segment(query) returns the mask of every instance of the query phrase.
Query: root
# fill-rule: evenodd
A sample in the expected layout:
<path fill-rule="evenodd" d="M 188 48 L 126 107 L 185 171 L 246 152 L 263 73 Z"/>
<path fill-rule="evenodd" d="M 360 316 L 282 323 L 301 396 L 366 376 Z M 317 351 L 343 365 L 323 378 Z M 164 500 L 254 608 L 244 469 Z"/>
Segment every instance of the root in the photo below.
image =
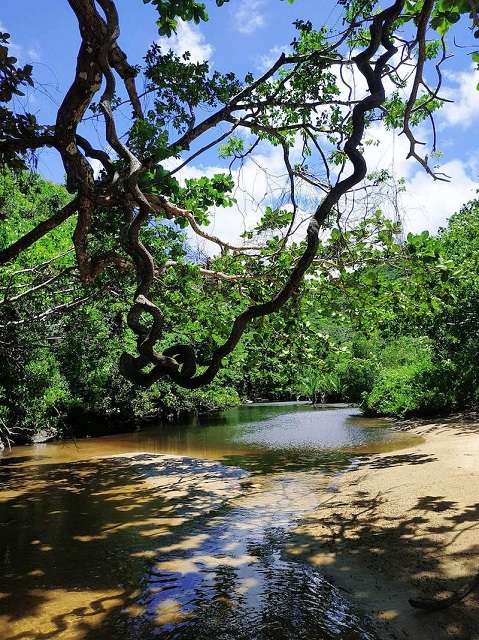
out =
<path fill-rule="evenodd" d="M 428 611 L 437 611 L 444 610 L 460 602 L 469 595 L 474 592 L 479 590 L 479 571 L 471 582 L 463 589 L 456 592 L 447 598 L 443 599 L 424 599 L 420 598 L 416 599 L 409 599 L 409 603 L 415 608 L 416 608 Z"/>

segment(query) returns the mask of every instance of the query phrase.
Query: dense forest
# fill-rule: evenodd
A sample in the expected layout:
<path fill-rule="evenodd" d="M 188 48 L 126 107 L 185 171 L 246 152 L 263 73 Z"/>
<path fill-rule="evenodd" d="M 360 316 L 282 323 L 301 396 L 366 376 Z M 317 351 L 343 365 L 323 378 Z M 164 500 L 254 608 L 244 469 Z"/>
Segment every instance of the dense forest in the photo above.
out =
<path fill-rule="evenodd" d="M 118 429 L 149 418 L 171 419 L 185 412 L 215 410 L 247 400 L 274 400 L 303 399 L 359 403 L 367 414 L 393 416 L 434 414 L 475 406 L 478 400 L 477 349 L 479 258 L 479 202 L 474 200 L 450 218 L 449 225 L 433 237 L 426 232 L 401 239 L 399 226 L 384 217 L 379 209 L 348 232 L 333 226 L 322 241 L 311 274 L 281 311 L 251 326 L 213 384 L 192 392 L 165 380 L 146 390 L 130 383 L 118 371 L 119 355 L 134 339 L 124 320 L 135 281 L 131 271 L 106 270 L 93 287 L 83 287 L 75 270 L 71 239 L 73 223 L 55 230 L 9 264 L 1 274 L 0 337 L 2 368 L 0 375 L 1 424 L 20 439 L 75 433 L 84 434 Z M 183 231 L 167 223 L 151 225 L 147 231 L 148 248 L 159 262 L 174 261 L 180 268 L 158 271 L 154 287 L 161 288 L 166 325 L 171 328 L 170 340 L 187 338 L 199 345 L 206 358 L 248 296 L 261 297 L 263 286 L 261 276 L 252 280 L 231 271 L 227 256 L 210 259 L 208 271 L 189 260 L 188 239 Z M 2 172 L 0 198 L 3 219 L 0 249 L 14 242 L 24 230 L 70 199 L 67 191 L 32 172 Z M 287 270 L 299 249 L 293 242 L 284 253 L 282 269 Z M 269 222 L 267 213 L 259 224 L 266 228 Z"/>
<path fill-rule="evenodd" d="M 403 233 L 398 193 L 406 188 L 403 178 L 367 160 L 379 131 L 399 132 L 408 143 L 408 156 L 433 182 L 451 179 L 441 170 L 436 113 L 452 101 L 441 93 L 451 31 L 462 19 L 477 38 L 477 12 L 466 2 L 397 0 L 381 10 L 375 1 L 347 0 L 332 4 L 340 11 L 334 27 L 296 18 L 291 42 L 260 74 L 225 72 L 187 51 L 168 46 L 186 25 L 207 22 L 209 10 L 222 12 L 228 0 L 218 0 L 207 7 L 193 0 L 145 0 L 160 35 L 134 66 L 121 46 L 121 16 L 112 0 L 69 0 L 81 37 L 72 82 L 54 109 L 29 110 L 29 94 L 44 90 L 32 64 L 17 59 L 11 34 L 0 32 L 0 213 L 0 349 L 0 425 L 3 442 L 115 428 L 151 418 L 171 418 L 190 411 L 210 411 L 247 400 L 302 399 L 359 403 L 367 414 L 391 416 L 424 415 L 475 406 L 478 390 L 476 371 L 478 201 L 469 202 L 437 235 Z M 245 164 L 255 165 L 269 180 L 268 159 L 279 153 L 281 168 L 262 193 L 245 200 L 252 178 L 239 189 Z M 215 235 L 213 221 L 241 214 L 239 202 L 256 212 L 238 240 Z M 39 157 L 51 162 L 54 155 L 65 175 L 52 183 L 38 171 Z M 205 157 L 218 169 L 213 173 L 195 164 Z M 468 63 L 478 65 L 479 53 L 467 46 Z M 206 241 L 203 250 L 193 239 Z"/>

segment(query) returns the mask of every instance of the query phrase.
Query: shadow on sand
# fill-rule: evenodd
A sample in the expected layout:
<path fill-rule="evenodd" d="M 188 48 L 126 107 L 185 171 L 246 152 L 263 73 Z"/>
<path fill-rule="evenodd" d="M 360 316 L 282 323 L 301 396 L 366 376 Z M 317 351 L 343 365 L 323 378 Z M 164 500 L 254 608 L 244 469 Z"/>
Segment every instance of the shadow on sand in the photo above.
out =
<path fill-rule="evenodd" d="M 423 590 L 436 591 L 442 574 L 438 537 L 447 534 L 451 546 L 466 530 L 479 528 L 479 502 L 463 508 L 444 497 L 426 494 L 404 513 L 395 516 L 384 512 L 385 493 L 370 494 L 355 487 L 348 497 L 334 491 L 322 493 L 318 508 L 304 520 L 300 529 L 284 536 L 279 525 L 268 527 L 257 541 L 246 526 L 256 506 L 243 507 L 244 530 L 234 530 L 228 544 L 246 545 L 246 553 L 230 556 L 226 548 L 218 550 L 216 541 L 239 503 L 241 471 L 214 463 L 141 454 L 59 464 L 37 464 L 33 458 L 13 458 L 0 465 L 0 637 L 4 640 L 84 640 L 172 638 L 250 640 L 377 640 L 378 636 L 351 611 L 337 588 L 321 577 L 333 563 L 336 571 L 349 575 L 357 563 L 373 575 L 381 573 L 386 557 L 389 567 L 411 567 L 410 579 L 399 587 L 405 609 L 392 602 L 396 617 L 406 615 L 406 594 L 412 582 L 419 581 Z M 454 624 L 452 637 L 470 640 L 479 629 L 477 603 L 472 597 L 458 607 L 453 621 L 448 612 L 417 619 L 440 630 Z M 416 454 L 397 454 L 362 462 L 366 474 L 383 467 L 428 465 L 435 457 Z M 249 568 L 255 561 L 262 584 L 262 610 L 249 618 L 258 585 L 249 578 Z M 195 595 L 187 610 L 175 597 L 168 597 L 181 573 L 182 585 Z M 161 585 L 157 589 L 158 564 L 171 562 L 174 569 L 162 573 Z M 448 590 L 462 587 L 465 578 L 444 581 Z M 365 603 L 375 596 L 365 585 L 362 596 Z M 441 525 L 432 524 L 432 514 L 441 514 Z M 344 467 L 344 461 L 334 461 L 331 472 Z M 478 556 L 478 543 L 466 551 Z M 197 620 L 192 622 L 191 607 L 196 607 Z M 210 563 L 216 553 L 220 561 Z M 350 515 L 344 518 L 345 505 Z"/>

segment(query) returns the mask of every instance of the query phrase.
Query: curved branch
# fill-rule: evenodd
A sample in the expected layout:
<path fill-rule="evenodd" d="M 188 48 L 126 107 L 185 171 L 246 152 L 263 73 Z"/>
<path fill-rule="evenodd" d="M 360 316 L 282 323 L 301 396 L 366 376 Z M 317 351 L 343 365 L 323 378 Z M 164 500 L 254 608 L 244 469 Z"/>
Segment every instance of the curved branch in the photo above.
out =
<path fill-rule="evenodd" d="M 140 356 L 136 359 L 125 353 L 122 357 L 122 371 L 132 382 L 148 387 L 164 375 L 170 375 L 173 381 L 183 387 L 193 389 L 210 383 L 218 372 L 225 357 L 231 353 L 238 343 L 250 321 L 275 312 L 291 298 L 315 258 L 319 241 L 319 230 L 341 198 L 353 187 L 361 182 L 366 176 L 367 166 L 363 156 L 359 149 L 365 130 L 367 113 L 381 106 L 385 100 L 385 91 L 382 81 L 383 73 L 387 63 L 397 50 L 390 38 L 391 27 L 400 14 L 406 0 L 396 0 L 392 6 L 373 17 L 370 29 L 370 45 L 354 59 L 356 66 L 367 82 L 369 95 L 355 105 L 352 114 L 351 133 L 344 146 L 344 151 L 353 166 L 353 173 L 335 184 L 316 210 L 308 226 L 305 250 L 297 262 L 283 288 L 269 301 L 249 307 L 235 319 L 228 338 L 213 354 L 209 364 L 203 372 L 195 376 L 196 362 L 194 350 L 190 345 L 175 345 L 164 351 L 164 356 L 169 357 L 168 369 L 171 367 L 171 358 L 178 363 L 177 368 L 169 371 L 156 357 L 148 358 L 146 353 L 140 349 Z M 141 337 L 141 328 L 138 323 L 141 310 L 154 315 L 147 305 L 142 304 L 136 311 L 131 327 Z M 371 61 L 382 45 L 386 51 L 378 57 L 373 67 Z M 180 215 L 189 219 L 193 215 L 189 212 L 179 214 L 175 206 L 171 215 Z M 159 204 L 166 212 L 169 205 L 166 200 L 160 198 Z M 154 364 L 149 372 L 141 371 L 149 364 Z M 283 54 L 277 63 L 280 67 L 285 58 Z M 153 327 L 147 336 L 152 337 Z M 160 319 L 156 317 L 155 322 L 159 323 Z"/>
<path fill-rule="evenodd" d="M 182 208 L 172 203 L 165 197 L 152 194 L 146 194 L 145 196 L 152 210 L 164 214 L 170 218 L 182 218 L 187 220 L 195 233 L 199 236 L 217 245 L 222 249 L 230 250 L 236 253 L 248 251 L 260 251 L 262 247 L 256 246 L 241 246 L 233 245 L 207 232 L 198 225 L 192 212 Z"/>
<path fill-rule="evenodd" d="M 449 181 L 449 177 L 444 174 L 434 172 L 428 164 L 427 159 L 419 155 L 416 150 L 416 146 L 421 143 L 415 138 L 410 126 L 410 119 L 417 99 L 419 87 L 424 83 L 423 78 L 424 67 L 426 58 L 426 32 L 429 21 L 434 5 L 434 0 L 426 0 L 421 11 L 418 23 L 417 39 L 419 48 L 415 74 L 413 84 L 406 106 L 404 114 L 404 123 L 403 132 L 406 136 L 409 142 L 409 150 L 407 158 L 413 157 L 426 171 L 430 175 L 436 180 Z"/>
<path fill-rule="evenodd" d="M 13 243 L 8 247 L 0 252 L 0 265 L 4 264 L 17 257 L 23 251 L 31 246 L 46 234 L 60 225 L 77 212 L 79 203 L 79 198 L 75 198 L 61 209 L 54 215 L 38 224 L 35 228 L 30 231 Z"/>

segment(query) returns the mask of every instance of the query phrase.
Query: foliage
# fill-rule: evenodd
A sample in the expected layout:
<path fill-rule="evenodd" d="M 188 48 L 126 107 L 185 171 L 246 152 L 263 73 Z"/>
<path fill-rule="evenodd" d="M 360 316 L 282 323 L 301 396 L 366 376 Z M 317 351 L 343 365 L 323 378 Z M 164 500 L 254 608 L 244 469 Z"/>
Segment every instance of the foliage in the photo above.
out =
<path fill-rule="evenodd" d="M 73 304 L 86 293 L 72 267 L 70 227 L 62 227 L 44 238 L 3 270 L 0 282 L 0 346 L 3 366 L 0 375 L 0 421 L 11 430 L 21 429 L 23 438 L 64 432 L 91 433 L 155 417 L 171 418 L 184 412 L 216 410 L 239 402 L 241 398 L 335 400 L 361 403 L 366 412 L 377 415 L 407 415 L 432 413 L 478 403 L 479 379 L 475 364 L 479 355 L 476 333 L 479 320 L 479 201 L 474 201 L 451 217 L 448 227 L 435 236 L 425 233 L 409 236 L 402 246 L 395 241 L 396 226 L 378 213 L 347 231 L 334 228 L 321 244 L 314 273 L 281 312 L 252 325 L 214 383 L 200 391 L 187 391 L 166 380 L 147 390 L 132 386 L 118 372 L 118 355 L 135 340 L 124 321 L 134 281 L 128 270 L 120 281 L 113 271 L 106 271 L 81 306 Z M 213 348 L 222 341 L 233 318 L 245 303 L 245 295 L 259 296 L 269 284 L 260 278 L 238 284 L 205 279 L 197 266 L 184 261 L 188 249 L 181 230 L 157 223 L 148 228 L 147 240 L 156 258 L 179 260 L 181 268 L 165 270 L 153 285 L 161 290 L 164 319 L 171 341 L 194 339 L 202 359 L 208 359 Z M 68 196 L 65 191 L 33 174 L 4 172 L 0 184 L 0 199 L 12 222 L 2 226 L 2 242 L 11 242 L 20 231 L 17 225 L 33 225 Z M 210 261 L 212 269 L 241 273 L 241 261 L 225 254 Z M 46 310 L 72 304 L 68 313 L 52 313 L 39 322 L 34 318 Z M 259 228 L 275 230 L 274 210 L 269 208 Z M 283 257 L 292 259 L 298 249 L 293 243 Z M 221 197 L 221 178 L 213 177 L 213 184 Z M 193 198 L 197 183 L 193 181 L 185 186 Z M 327 266 L 334 257 L 335 270 Z M 289 269 L 287 259 L 279 269 Z"/>
<path fill-rule="evenodd" d="M 441 381 L 445 372 L 432 361 L 434 356 L 431 343 L 427 339 L 408 336 L 402 336 L 387 345 L 381 357 L 379 374 L 371 390 L 367 395 L 364 402 L 365 411 L 371 414 L 391 416 L 400 416 L 429 414 L 438 412 L 447 409 L 447 397 L 441 389 Z"/>
<path fill-rule="evenodd" d="M 169 382 L 149 391 L 136 388 L 121 376 L 118 369 L 119 354 L 134 341 L 123 320 L 128 307 L 127 300 L 135 283 L 127 272 L 119 282 L 112 271 L 105 272 L 93 291 L 85 291 L 72 267 L 71 242 L 73 222 L 47 235 L 0 273 L 0 352 L 2 363 L 0 374 L 0 421 L 19 439 L 53 435 L 72 430 L 80 434 L 120 428 L 149 416 L 168 417 L 187 411 L 210 411 L 239 403 L 238 394 L 221 380 L 205 390 L 190 392 L 176 388 Z M 46 217 L 49 211 L 70 198 L 63 188 L 43 180 L 36 174 L 3 172 L 0 181 L 0 201 L 8 223 L 1 226 L 1 243 L 7 244 Z M 170 322 L 176 313 L 180 314 L 184 332 L 195 329 L 188 325 L 184 297 L 178 292 L 196 293 L 199 280 L 197 270 L 185 268 L 181 278 L 170 278 L 168 290 L 171 297 Z M 158 257 L 181 258 L 185 252 L 181 233 L 166 225 L 157 225 L 149 229 L 148 238 Z M 77 300 L 85 297 L 88 292 L 88 302 L 75 306 Z M 39 321 L 35 319 L 49 309 L 54 311 Z M 69 313 L 54 312 L 71 304 Z M 205 323 L 205 337 L 209 327 Z"/>
<path fill-rule="evenodd" d="M 258 78 L 212 69 L 208 61 L 195 62 L 189 52 L 180 55 L 165 48 L 164 38 L 150 46 L 141 65 L 131 66 L 120 46 L 114 3 L 102 13 L 94 1 L 87 12 L 80 2 L 71 6 L 79 22 L 82 44 L 73 82 L 56 115 L 55 125 L 42 125 L 15 100 L 35 87 L 33 69 L 11 56 L 10 34 L 0 33 L 0 217 L 0 351 L 0 430 L 20 428 L 25 433 L 60 432 L 95 415 L 106 423 L 130 423 L 142 417 L 175 415 L 182 411 L 211 410 L 248 398 L 304 398 L 361 402 L 367 412 L 397 415 L 432 412 L 477 403 L 479 396 L 476 329 L 478 318 L 478 202 L 474 202 L 452 217 L 448 228 L 432 238 L 426 231 L 398 242 L 400 228 L 381 213 L 382 198 L 390 177 L 387 171 L 367 172 L 363 152 L 372 122 L 403 131 L 410 143 L 410 153 L 435 179 L 442 176 L 427 160 L 440 155 L 436 148 L 421 158 L 412 129 L 431 121 L 442 104 L 440 66 L 448 60 L 449 32 L 461 18 L 477 29 L 477 15 L 467 0 L 407 0 L 380 7 L 376 0 L 341 0 L 344 32 L 298 19 L 290 49 Z M 265 157 L 260 154 L 274 146 L 283 154 L 286 190 L 279 197 L 269 193 L 259 205 L 259 223 L 243 232 L 247 247 L 235 247 L 211 234 L 212 215 L 235 204 L 234 168 Z M 209 20 L 206 5 L 195 0 L 143 0 L 156 9 L 159 35 L 175 34 L 180 20 L 198 22 Z M 47 147 L 59 151 L 66 174 L 66 187 L 48 182 L 35 173 L 37 150 Z M 180 176 L 182 168 L 216 145 L 221 169 L 210 175 Z M 188 240 L 193 233 L 218 246 L 218 255 L 194 254 Z M 102 118 L 104 138 L 96 150 L 76 130 L 99 132 Z M 349 72 L 368 85 L 362 100 L 354 99 Z M 364 216 L 345 225 L 343 209 L 356 209 L 364 196 Z M 133 117 L 114 123 L 119 107 L 130 104 Z M 303 241 L 295 233 L 307 219 L 310 225 Z M 88 157 L 103 165 L 99 175 L 93 175 Z M 434 71 L 438 76 L 437 90 L 426 84 Z M 394 67 L 389 39 L 399 46 Z M 136 79 L 143 81 L 144 94 L 137 95 Z M 120 377 L 120 369 L 131 381 L 149 388 L 142 389 Z M 104 96 L 96 103 L 99 88 L 106 85 Z M 201 391 L 191 390 L 215 379 Z"/>

